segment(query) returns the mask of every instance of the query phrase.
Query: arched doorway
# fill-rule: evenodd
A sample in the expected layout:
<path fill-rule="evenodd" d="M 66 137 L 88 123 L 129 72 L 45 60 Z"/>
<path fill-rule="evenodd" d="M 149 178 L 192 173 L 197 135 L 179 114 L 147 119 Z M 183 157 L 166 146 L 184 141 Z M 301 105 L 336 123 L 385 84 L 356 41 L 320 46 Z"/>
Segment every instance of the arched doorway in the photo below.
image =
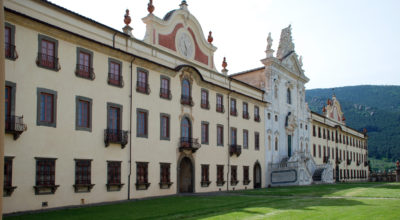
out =
<path fill-rule="evenodd" d="M 256 162 L 253 169 L 253 178 L 254 188 L 261 188 L 261 168 L 259 163 L 257 162 Z"/>
<path fill-rule="evenodd" d="M 182 158 L 179 164 L 178 171 L 178 189 L 179 193 L 189 193 L 193 192 L 193 166 L 192 161 L 187 157 L 183 157 L 185 158 Z"/>

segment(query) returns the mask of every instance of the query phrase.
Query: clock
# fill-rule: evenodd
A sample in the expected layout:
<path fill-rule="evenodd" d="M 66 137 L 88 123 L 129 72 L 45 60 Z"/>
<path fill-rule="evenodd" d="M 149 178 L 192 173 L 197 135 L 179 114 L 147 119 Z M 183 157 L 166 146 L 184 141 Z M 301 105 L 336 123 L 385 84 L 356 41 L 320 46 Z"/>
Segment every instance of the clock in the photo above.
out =
<path fill-rule="evenodd" d="M 192 39 L 189 34 L 185 32 L 181 32 L 178 36 L 177 41 L 178 52 L 186 58 L 192 58 L 194 53 L 194 45 Z"/>

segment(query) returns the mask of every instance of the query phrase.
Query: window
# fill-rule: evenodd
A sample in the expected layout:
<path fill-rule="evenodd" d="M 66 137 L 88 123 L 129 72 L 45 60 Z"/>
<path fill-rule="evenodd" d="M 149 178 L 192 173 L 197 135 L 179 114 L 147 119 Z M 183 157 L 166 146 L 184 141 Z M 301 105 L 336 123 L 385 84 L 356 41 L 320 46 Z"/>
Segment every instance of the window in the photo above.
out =
<path fill-rule="evenodd" d="M 278 149 L 278 139 L 279 138 L 275 137 L 275 151 L 279 150 Z"/>
<path fill-rule="evenodd" d="M 244 149 L 248 149 L 248 130 L 244 129 L 243 132 L 243 147 Z"/>
<path fill-rule="evenodd" d="M 319 158 L 321 158 L 321 147 L 322 146 L 318 145 L 318 150 Z"/>
<path fill-rule="evenodd" d="M 5 58 L 13 60 L 15 60 L 17 57 L 15 50 L 15 26 L 10 24 L 6 22 L 4 25 L 5 27 L 4 31 L 5 37 Z"/>
<path fill-rule="evenodd" d="M 105 132 L 106 134 L 106 145 L 107 147 L 109 142 L 114 143 L 120 143 L 124 147 L 127 142 L 127 136 L 126 132 L 123 132 L 121 128 L 122 128 L 122 106 L 114 103 L 107 103 L 107 128 Z"/>
<path fill-rule="evenodd" d="M 91 131 L 92 116 L 91 112 L 92 108 L 92 99 L 84 97 L 78 96 L 76 96 L 76 130 L 80 130 Z"/>
<path fill-rule="evenodd" d="M 208 187 L 210 183 L 209 178 L 209 165 L 203 165 L 205 164 L 201 165 L 201 186 L 204 187 Z"/>
<path fill-rule="evenodd" d="M 313 157 L 316 157 L 316 145 L 314 143 L 313 148 Z"/>
<path fill-rule="evenodd" d="M 143 137 L 147 138 L 148 136 L 148 111 L 143 109 L 137 109 L 137 137 Z"/>
<path fill-rule="evenodd" d="M 272 119 L 271 118 L 271 113 L 268 113 L 267 116 L 268 120 Z"/>
<path fill-rule="evenodd" d="M 291 104 L 291 91 L 289 87 L 287 90 L 287 104 Z"/>
<path fill-rule="evenodd" d="M 121 161 L 107 161 L 107 187 L 108 191 L 119 191 L 123 184 L 121 182 Z"/>
<path fill-rule="evenodd" d="M 202 122 L 201 125 L 201 143 L 204 144 L 208 144 L 209 142 L 209 123 L 207 122 Z"/>
<path fill-rule="evenodd" d="M 54 194 L 58 186 L 59 185 L 55 185 L 55 160 L 57 159 L 49 158 L 36 158 L 36 178 L 35 193 L 38 194 Z"/>
<path fill-rule="evenodd" d="M 260 145 L 259 144 L 259 133 L 257 132 L 255 132 L 255 150 L 259 150 L 260 146 L 259 148 Z"/>
<path fill-rule="evenodd" d="M 278 119 L 278 116 L 276 114 L 275 116 L 275 120 L 277 123 Z"/>
<path fill-rule="evenodd" d="M 21 132 L 24 130 L 25 124 L 24 126 L 22 117 L 16 116 L 15 115 L 15 102 L 16 84 L 12 82 L 6 81 L 5 84 L 5 131 L 8 133 L 13 133 L 14 135 L 14 139 L 18 138 L 19 132 L 23 133 Z"/>
<path fill-rule="evenodd" d="M 230 102 L 230 114 L 233 116 L 237 116 L 236 104 L 236 100 L 235 99 L 231 99 Z"/>
<path fill-rule="evenodd" d="M 243 105 L 243 118 L 245 119 L 249 119 L 248 104 L 244 102 Z"/>
<path fill-rule="evenodd" d="M 151 93 L 150 92 L 148 81 L 148 71 L 144 69 L 138 68 L 137 71 L 137 80 L 136 91 L 142 93 L 147 94 Z"/>
<path fill-rule="evenodd" d="M 330 132 L 328 128 L 327 131 L 327 139 L 330 140 Z"/>
<path fill-rule="evenodd" d="M 58 54 L 58 41 L 52 38 L 43 35 L 39 35 L 38 37 L 39 43 L 39 48 L 38 57 L 36 62 L 38 66 L 57 71 L 60 69 L 59 66 L 57 54 Z"/>
<path fill-rule="evenodd" d="M 318 127 L 318 138 L 321 138 L 321 127 Z"/>
<path fill-rule="evenodd" d="M 76 159 L 75 162 L 75 182 L 74 189 L 75 187 L 75 192 L 90 192 L 91 188 L 95 185 L 91 183 L 91 160 L 86 160 Z"/>
<path fill-rule="evenodd" d="M 209 102 L 208 95 L 208 91 L 204 89 L 202 89 L 201 92 L 201 108 L 205 109 L 209 109 Z"/>
<path fill-rule="evenodd" d="M 243 166 L 243 185 L 248 185 L 250 183 L 249 174 L 249 166 Z"/>
<path fill-rule="evenodd" d="M 231 131 L 231 145 L 237 145 L 237 132 L 236 128 L 233 128 L 232 126 Z"/>
<path fill-rule="evenodd" d="M 93 80 L 95 77 L 93 70 L 93 52 L 90 51 L 83 48 L 77 47 L 77 61 L 76 70 L 75 72 L 76 76 L 84 78 Z"/>
<path fill-rule="evenodd" d="M 161 113 L 160 116 L 160 139 L 163 140 L 170 140 L 170 116 L 167 114 Z"/>
<path fill-rule="evenodd" d="M 224 180 L 224 165 L 217 165 L 217 186 L 221 186 L 224 185 L 225 181 Z"/>
<path fill-rule="evenodd" d="M 323 139 L 326 139 L 326 132 L 324 127 L 323 130 Z"/>
<path fill-rule="evenodd" d="M 166 99 L 171 99 L 172 97 L 170 89 L 170 80 L 169 78 L 165 76 L 161 76 L 160 81 L 160 97 Z"/>
<path fill-rule="evenodd" d="M 186 117 L 184 117 L 181 121 L 181 147 L 191 147 L 192 145 L 192 141 L 191 136 L 192 138 L 191 124 L 188 118 Z"/>
<path fill-rule="evenodd" d="M 260 122 L 260 119 L 259 108 L 260 107 L 256 106 L 254 108 L 254 119 L 256 122 Z"/>
<path fill-rule="evenodd" d="M 231 166 L 231 185 L 233 186 L 237 185 L 238 182 L 237 177 L 237 166 Z"/>
<path fill-rule="evenodd" d="M 160 188 L 164 189 L 165 188 L 169 188 L 172 184 L 170 180 L 170 163 L 160 163 Z"/>
<path fill-rule="evenodd" d="M 108 62 L 109 64 L 109 70 L 108 81 L 109 85 L 115 85 L 113 86 L 123 87 L 122 67 L 122 62 L 119 61 L 111 58 L 110 57 Z"/>
<path fill-rule="evenodd" d="M 37 91 L 37 125 L 47 126 L 52 127 L 56 127 L 56 109 L 57 93 L 56 91 L 48 90 L 49 89 L 38 88 Z"/>
<path fill-rule="evenodd" d="M 313 136 L 316 137 L 316 127 L 317 126 L 313 125 Z"/>
<path fill-rule="evenodd" d="M 5 157 L 4 160 L 4 179 L 3 192 L 3 196 L 11 196 L 11 195 L 16 187 L 17 186 L 12 186 L 12 172 L 13 168 L 12 167 L 13 157 Z"/>
<path fill-rule="evenodd" d="M 224 112 L 223 97 L 221 94 L 217 94 L 216 97 L 216 111 L 219 112 L 223 113 Z"/>
<path fill-rule="evenodd" d="M 223 125 L 217 125 L 217 146 L 223 146 L 223 139 L 224 141 L 223 137 L 224 133 L 223 135 L 224 131 L 223 133 Z"/>
<path fill-rule="evenodd" d="M 136 189 L 139 190 L 145 190 L 149 187 L 150 183 L 148 181 L 148 163 L 146 162 L 137 162 L 136 165 Z"/>
<path fill-rule="evenodd" d="M 188 105 L 192 106 L 193 104 L 191 96 L 191 87 L 190 83 L 188 79 L 183 79 L 182 82 L 181 99 L 181 104 Z"/>

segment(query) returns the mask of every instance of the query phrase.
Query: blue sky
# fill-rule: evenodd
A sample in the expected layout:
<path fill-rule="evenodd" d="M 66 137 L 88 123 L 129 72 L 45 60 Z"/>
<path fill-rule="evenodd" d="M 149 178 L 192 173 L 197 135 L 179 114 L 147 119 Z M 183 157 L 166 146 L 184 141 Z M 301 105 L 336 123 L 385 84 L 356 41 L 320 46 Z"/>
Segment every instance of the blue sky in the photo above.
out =
<path fill-rule="evenodd" d="M 396 0 L 251 0 L 242 1 L 221 0 L 187 0 L 189 10 L 199 21 L 206 35 L 209 30 L 213 31 L 214 44 L 218 49 L 215 55 L 215 62 L 218 70 L 222 69 L 221 65 L 223 57 L 227 57 L 229 73 L 234 73 L 262 66 L 260 60 L 265 57 L 266 41 L 269 32 L 273 33 L 273 49 L 277 51 L 281 29 L 291 24 L 296 53 L 302 55 L 306 77 L 310 77 L 310 82 L 306 84 L 307 89 L 316 88 L 325 88 L 365 84 L 378 85 L 400 85 L 400 72 L 395 66 L 399 63 L 400 57 L 400 1 Z M 50 0 L 55 3 L 119 30 L 123 27 L 123 16 L 126 8 L 130 9 L 134 36 L 142 40 L 145 32 L 145 26 L 141 19 L 147 15 L 147 0 L 115 0 L 111 1 Z M 181 0 L 153 0 L 155 8 L 154 14 L 159 17 L 163 17 L 168 11 L 178 8 Z"/>

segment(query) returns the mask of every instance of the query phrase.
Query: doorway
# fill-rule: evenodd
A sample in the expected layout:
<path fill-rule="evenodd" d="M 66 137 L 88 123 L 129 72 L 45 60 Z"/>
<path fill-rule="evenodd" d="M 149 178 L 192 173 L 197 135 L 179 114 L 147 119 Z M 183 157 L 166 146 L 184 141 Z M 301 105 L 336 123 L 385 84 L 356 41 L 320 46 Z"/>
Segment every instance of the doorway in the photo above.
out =
<path fill-rule="evenodd" d="M 261 188 L 261 168 L 259 163 L 257 161 L 254 166 L 253 173 L 253 178 L 254 188 Z"/>
<path fill-rule="evenodd" d="M 180 162 L 179 166 L 178 175 L 178 187 L 179 193 L 192 193 L 193 191 L 193 165 L 191 161 L 188 157 L 184 157 Z"/>

